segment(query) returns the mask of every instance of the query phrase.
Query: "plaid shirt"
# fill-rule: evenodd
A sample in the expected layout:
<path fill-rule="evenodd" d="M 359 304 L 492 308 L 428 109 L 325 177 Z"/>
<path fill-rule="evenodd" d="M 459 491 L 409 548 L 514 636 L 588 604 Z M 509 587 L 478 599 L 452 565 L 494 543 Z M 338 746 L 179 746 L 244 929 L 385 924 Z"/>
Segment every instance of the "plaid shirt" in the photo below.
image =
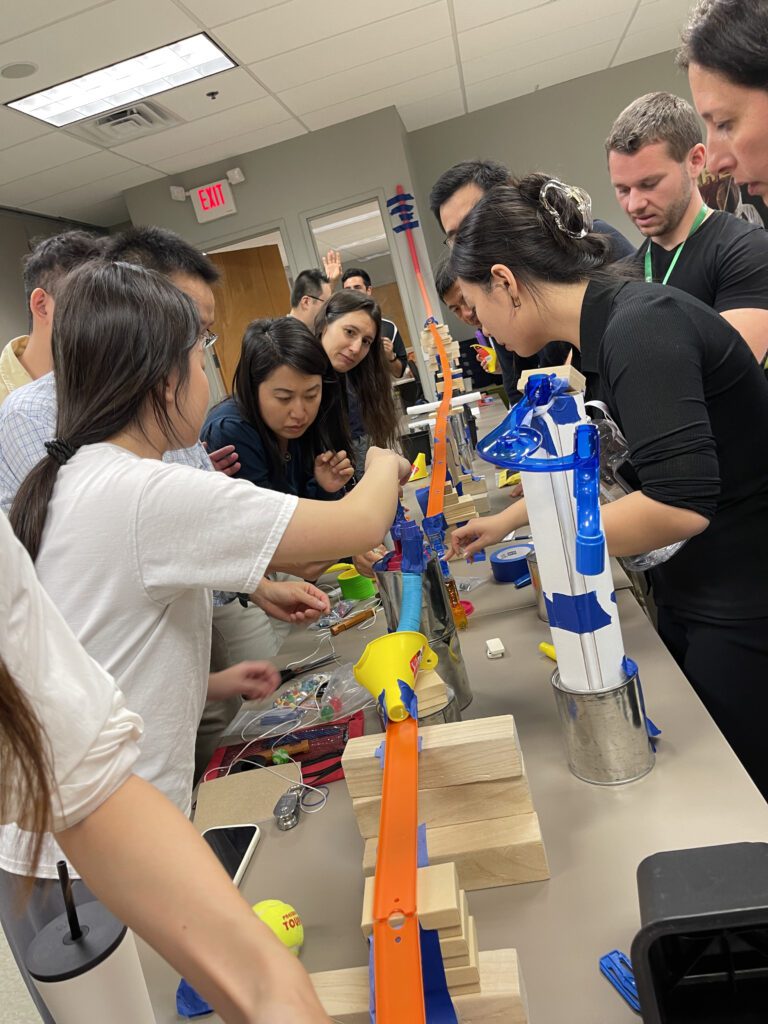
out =
<path fill-rule="evenodd" d="M 46 454 L 45 442 L 55 438 L 57 413 L 57 400 L 54 374 L 51 372 L 13 391 L 0 407 L 0 505 L 7 516 L 17 491 L 25 477 Z M 213 470 L 213 466 L 203 446 L 199 442 L 193 447 L 164 452 L 163 461 L 182 464 L 205 470 Z M 236 595 L 214 590 L 214 605 L 223 605 L 231 602 Z"/>

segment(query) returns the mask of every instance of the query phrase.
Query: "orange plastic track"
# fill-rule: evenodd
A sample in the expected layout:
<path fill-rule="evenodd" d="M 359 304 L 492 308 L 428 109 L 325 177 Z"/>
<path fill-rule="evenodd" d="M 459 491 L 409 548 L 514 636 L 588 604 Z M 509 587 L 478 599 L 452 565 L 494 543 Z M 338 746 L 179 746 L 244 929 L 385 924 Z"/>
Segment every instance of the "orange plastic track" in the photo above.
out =
<path fill-rule="evenodd" d="M 377 1024 L 425 1024 L 425 1012 L 417 902 L 418 766 L 418 722 L 410 717 L 403 721 L 389 723 L 386 734 L 381 812 L 375 878 L 373 915 L 375 1003 Z"/>
<path fill-rule="evenodd" d="M 452 370 L 442 338 L 434 323 L 430 323 L 429 327 L 437 350 L 444 381 L 444 392 L 437 411 L 434 438 L 432 473 L 428 497 L 427 516 L 439 515 L 443 512 L 447 466 L 447 440 L 448 418 L 450 411 L 452 395 Z"/>

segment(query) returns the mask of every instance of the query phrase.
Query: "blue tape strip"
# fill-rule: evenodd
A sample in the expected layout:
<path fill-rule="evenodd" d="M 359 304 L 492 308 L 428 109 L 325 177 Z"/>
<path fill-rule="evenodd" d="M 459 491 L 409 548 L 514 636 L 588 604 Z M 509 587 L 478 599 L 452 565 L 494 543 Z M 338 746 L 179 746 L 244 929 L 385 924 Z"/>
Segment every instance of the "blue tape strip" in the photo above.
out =
<path fill-rule="evenodd" d="M 405 201 L 413 201 L 414 197 L 410 193 L 404 192 L 406 193 L 399 194 L 399 193 L 390 198 L 386 200 L 386 205 L 390 207 L 395 204 Z"/>
<path fill-rule="evenodd" d="M 419 222 L 414 220 L 408 223 L 394 226 L 393 230 L 396 234 L 407 230 L 414 229 L 420 227 Z"/>
<path fill-rule="evenodd" d="M 426 831 L 426 823 L 422 823 L 418 825 L 417 834 L 417 867 L 423 867 L 428 866 L 429 862 L 428 855 Z"/>
<path fill-rule="evenodd" d="M 637 674 L 643 713 L 645 718 L 646 728 L 650 743 L 655 754 L 656 750 L 656 746 L 655 739 L 663 732 L 648 716 L 645 710 L 644 696 L 639 679 L 639 670 L 637 665 L 632 659 L 625 655 L 622 661 L 622 669 L 628 679 Z"/>
<path fill-rule="evenodd" d="M 213 1013 L 213 1009 L 193 988 L 186 980 L 182 978 L 176 991 L 176 1008 L 179 1016 L 191 1019 L 209 1015 Z"/>
<path fill-rule="evenodd" d="M 375 973 L 373 943 L 373 936 L 369 936 L 369 962 L 368 966 L 369 972 L 369 1012 L 371 1024 L 375 1024 L 376 1020 L 375 997 Z"/>
<path fill-rule="evenodd" d="M 426 930 L 420 927 L 420 938 L 426 1019 L 427 1024 L 458 1024 L 458 1019 L 448 989 L 438 934 L 437 930 Z"/>
<path fill-rule="evenodd" d="M 548 413 L 552 420 L 559 425 L 564 425 L 581 422 L 581 418 L 579 414 L 576 402 L 572 396 L 566 395 L 562 395 L 557 398 L 548 411 Z"/>
<path fill-rule="evenodd" d="M 545 594 L 545 603 L 550 626 L 578 634 L 594 632 L 610 624 L 611 618 L 598 603 L 596 592 L 592 591 L 581 595 L 552 594 L 552 599 Z"/>

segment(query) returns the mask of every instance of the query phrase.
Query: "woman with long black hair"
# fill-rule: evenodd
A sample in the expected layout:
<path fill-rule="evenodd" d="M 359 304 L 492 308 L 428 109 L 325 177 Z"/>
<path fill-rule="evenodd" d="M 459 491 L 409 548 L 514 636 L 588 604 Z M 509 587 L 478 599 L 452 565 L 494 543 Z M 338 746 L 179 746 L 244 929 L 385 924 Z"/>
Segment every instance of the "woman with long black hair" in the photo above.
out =
<path fill-rule="evenodd" d="M 637 489 L 602 509 L 609 552 L 629 556 L 687 540 L 677 554 L 651 572 L 661 636 L 763 794 L 768 796 L 768 773 L 763 724 L 768 713 L 768 529 L 768 463 L 764 449 L 768 428 L 768 392 L 762 372 L 741 336 L 718 314 L 679 290 L 618 278 L 606 265 L 607 241 L 589 232 L 588 204 L 582 192 L 542 174 L 531 174 L 508 186 L 493 188 L 469 214 L 457 231 L 450 261 L 465 297 L 489 335 L 521 356 L 532 355 L 553 339 L 565 339 L 579 349 L 590 396 L 603 401 L 629 443 L 629 470 Z M 527 521 L 523 500 L 499 515 L 473 521 L 454 533 L 454 545 L 470 552 L 497 541 Z"/>
<path fill-rule="evenodd" d="M 310 330 L 295 317 L 255 320 L 246 328 L 233 383 L 233 396 L 216 405 L 208 414 L 200 437 L 213 450 L 234 443 L 241 466 L 235 477 L 246 479 L 259 486 L 308 498 L 324 499 L 340 497 L 353 472 L 347 452 L 351 444 L 346 436 L 341 401 L 341 386 L 332 371 L 327 355 Z"/>
<path fill-rule="evenodd" d="M 398 438 L 398 419 L 392 393 L 391 377 L 386 367 L 381 332 L 381 313 L 378 304 L 368 295 L 348 289 L 337 292 L 326 304 L 317 321 L 317 334 L 327 355 L 343 386 L 342 397 L 349 424 L 355 458 L 355 473 L 359 478 L 365 459 L 365 453 L 371 444 L 385 448 L 395 448 Z"/>

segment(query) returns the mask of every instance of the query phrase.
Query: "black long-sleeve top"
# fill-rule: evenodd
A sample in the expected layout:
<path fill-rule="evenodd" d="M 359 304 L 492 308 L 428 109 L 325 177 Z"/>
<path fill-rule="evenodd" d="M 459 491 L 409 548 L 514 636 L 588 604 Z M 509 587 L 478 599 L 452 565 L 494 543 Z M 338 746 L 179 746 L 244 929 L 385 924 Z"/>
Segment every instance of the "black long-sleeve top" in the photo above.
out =
<path fill-rule="evenodd" d="M 694 619 L 712 621 L 768 617 L 768 384 L 747 344 L 725 320 L 702 303 L 675 288 L 637 282 L 590 282 L 582 308 L 580 330 L 582 371 L 587 375 L 589 397 L 605 402 L 629 443 L 631 465 L 644 494 L 661 503 L 692 510 L 711 520 L 708 527 L 689 541 L 671 560 L 652 572 L 656 602 Z"/>

